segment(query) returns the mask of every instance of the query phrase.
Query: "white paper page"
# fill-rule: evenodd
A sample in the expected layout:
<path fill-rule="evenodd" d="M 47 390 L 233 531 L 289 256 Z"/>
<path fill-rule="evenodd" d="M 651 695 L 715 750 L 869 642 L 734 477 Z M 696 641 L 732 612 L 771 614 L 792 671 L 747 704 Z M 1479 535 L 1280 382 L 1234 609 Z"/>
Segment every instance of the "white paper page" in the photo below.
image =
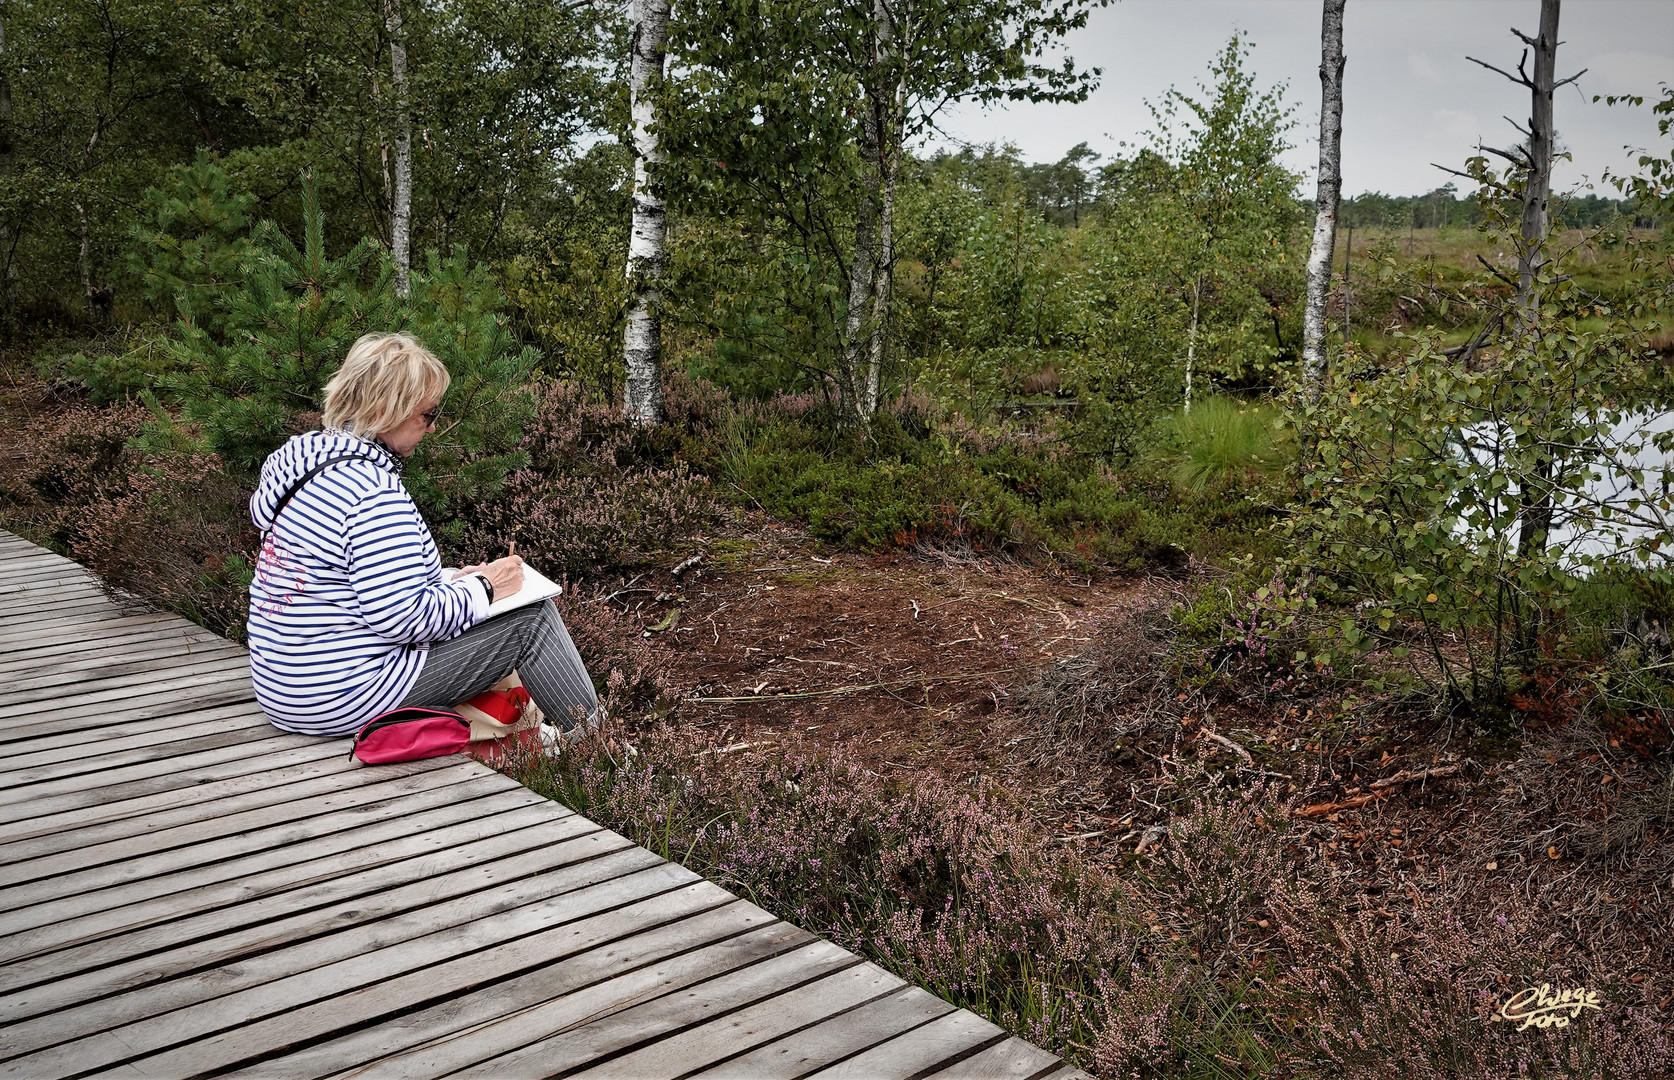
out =
<path fill-rule="evenodd" d="M 516 593 L 498 598 L 488 607 L 488 618 L 560 595 L 562 587 L 526 563 L 523 567 L 523 584 Z"/>

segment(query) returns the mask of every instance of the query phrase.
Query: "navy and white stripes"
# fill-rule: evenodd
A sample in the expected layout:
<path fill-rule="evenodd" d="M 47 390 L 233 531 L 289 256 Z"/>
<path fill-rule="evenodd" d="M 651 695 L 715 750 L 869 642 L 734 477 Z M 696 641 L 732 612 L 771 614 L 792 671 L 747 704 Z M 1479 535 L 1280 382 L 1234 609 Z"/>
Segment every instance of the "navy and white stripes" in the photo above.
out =
<path fill-rule="evenodd" d="M 382 446 L 339 431 L 315 431 L 294 437 L 267 459 L 250 506 L 253 523 L 268 531 L 252 583 L 248 628 L 252 676 L 257 699 L 275 727 L 315 735 L 349 735 L 374 716 L 395 707 L 413 686 L 425 662 L 428 644 L 452 638 L 486 616 L 487 594 L 477 577 L 444 583 L 435 543 L 398 475 L 400 463 Z M 280 497 L 300 477 L 324 459 L 351 454 L 375 460 L 333 463 L 309 480 L 288 503 L 275 526 L 272 515 Z"/>

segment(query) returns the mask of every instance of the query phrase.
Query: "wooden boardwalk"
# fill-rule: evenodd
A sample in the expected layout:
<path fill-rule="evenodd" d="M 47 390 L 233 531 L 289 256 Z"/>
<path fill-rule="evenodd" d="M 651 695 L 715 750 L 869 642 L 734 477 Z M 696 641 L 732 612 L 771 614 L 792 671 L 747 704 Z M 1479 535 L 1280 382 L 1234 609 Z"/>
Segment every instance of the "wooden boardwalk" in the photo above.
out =
<path fill-rule="evenodd" d="M 586 1077 L 1055 1078 L 1080 1076 L 1051 1055 L 738 898 L 476 762 L 457 757 L 365 769 L 347 759 L 347 743 L 278 733 L 253 702 L 244 650 L 178 618 L 114 605 L 78 565 L 0 531 L 0 971 L 0 1074 L 5 1076 Z"/>

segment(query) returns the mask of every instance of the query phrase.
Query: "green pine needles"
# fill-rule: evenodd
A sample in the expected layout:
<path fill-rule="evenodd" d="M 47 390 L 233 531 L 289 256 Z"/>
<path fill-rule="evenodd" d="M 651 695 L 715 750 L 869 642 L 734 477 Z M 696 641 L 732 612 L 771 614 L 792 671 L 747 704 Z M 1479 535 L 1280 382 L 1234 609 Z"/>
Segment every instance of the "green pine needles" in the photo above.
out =
<path fill-rule="evenodd" d="M 227 266 L 233 251 L 241 279 L 231 288 L 181 288 L 174 294 L 179 317 L 171 337 L 163 343 L 163 373 L 140 396 L 155 417 L 143 441 L 154 449 L 192 445 L 215 452 L 234 474 L 249 476 L 287 437 L 317 427 L 322 389 L 357 338 L 371 332 L 410 331 L 435 352 L 454 376 L 437 433 L 423 446 L 405 480 L 433 521 L 448 521 L 451 504 L 495 489 L 502 477 L 525 462 L 516 447 L 530 406 L 523 388 L 537 363 L 536 350 L 517 345 L 508 330 L 499 292 L 486 268 L 472 264 L 463 246 L 445 258 L 431 250 L 406 302 L 395 297 L 392 261 L 370 238 L 335 259 L 325 250 L 324 221 L 313 176 L 304 173 L 301 184 L 303 229 L 300 247 L 273 221 L 261 221 L 247 240 L 228 233 L 231 216 L 209 217 L 213 227 L 198 232 L 188 261 L 167 229 L 141 238 L 155 249 L 158 287 Z M 183 205 L 193 190 L 208 193 L 225 190 L 218 166 L 204 161 L 180 174 Z M 217 236 L 225 240 L 219 251 L 208 242 Z"/>

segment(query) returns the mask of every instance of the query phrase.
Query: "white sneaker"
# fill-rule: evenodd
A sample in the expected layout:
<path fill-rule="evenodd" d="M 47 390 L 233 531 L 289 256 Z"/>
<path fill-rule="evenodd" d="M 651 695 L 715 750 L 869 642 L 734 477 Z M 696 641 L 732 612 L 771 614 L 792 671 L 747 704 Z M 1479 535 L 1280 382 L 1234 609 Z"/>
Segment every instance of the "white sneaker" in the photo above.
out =
<path fill-rule="evenodd" d="M 547 756 L 556 756 L 560 751 L 562 743 L 555 726 L 543 722 L 539 728 L 539 734 L 542 750 Z"/>

